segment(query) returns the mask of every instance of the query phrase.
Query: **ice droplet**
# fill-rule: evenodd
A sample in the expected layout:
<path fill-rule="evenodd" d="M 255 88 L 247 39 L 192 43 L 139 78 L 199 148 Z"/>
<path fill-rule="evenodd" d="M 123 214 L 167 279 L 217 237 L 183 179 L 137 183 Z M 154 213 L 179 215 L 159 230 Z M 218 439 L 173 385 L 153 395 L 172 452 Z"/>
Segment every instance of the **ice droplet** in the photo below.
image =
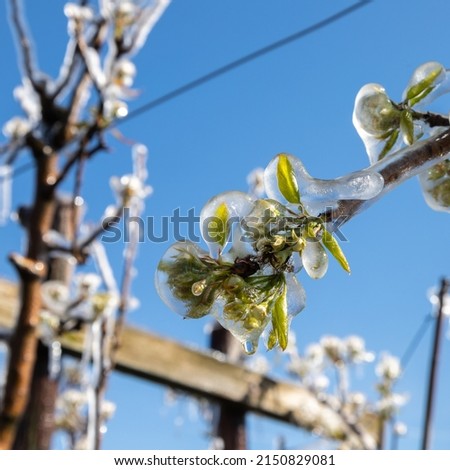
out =
<path fill-rule="evenodd" d="M 323 277 L 327 271 L 328 267 L 328 257 L 323 247 L 320 242 L 308 242 L 301 255 L 304 268 L 309 276 L 314 279 L 319 279 Z"/>
<path fill-rule="evenodd" d="M 251 355 L 255 353 L 257 349 L 257 343 L 256 345 L 253 341 L 247 340 L 249 341 L 245 341 L 243 345 L 245 353 L 249 355 Z"/>
<path fill-rule="evenodd" d="M 345 176 L 330 180 L 318 179 L 309 175 L 302 162 L 294 156 L 288 155 L 299 189 L 301 202 L 310 215 L 317 215 L 324 211 L 326 208 L 334 205 L 336 201 L 345 199 L 352 200 L 368 200 L 374 198 L 382 191 L 384 184 L 383 178 L 379 173 L 368 170 L 358 171 Z M 265 171 L 265 184 L 268 197 L 274 199 L 281 201 L 285 200 L 278 186 L 277 173 L 278 155 L 270 162 Z"/>

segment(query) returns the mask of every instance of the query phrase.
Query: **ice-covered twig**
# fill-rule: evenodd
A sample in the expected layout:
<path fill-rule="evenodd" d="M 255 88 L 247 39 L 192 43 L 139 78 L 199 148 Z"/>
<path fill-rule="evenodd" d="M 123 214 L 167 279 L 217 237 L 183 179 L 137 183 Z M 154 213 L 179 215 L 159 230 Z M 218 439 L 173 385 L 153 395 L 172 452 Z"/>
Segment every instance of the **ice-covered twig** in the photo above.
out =
<path fill-rule="evenodd" d="M 36 89 L 36 72 L 33 61 L 33 57 L 30 39 L 29 38 L 29 34 L 26 30 L 22 14 L 20 10 L 19 0 L 10 0 L 11 15 L 12 23 L 18 37 L 18 48 L 20 51 L 22 58 L 24 70 L 25 74 Z"/>

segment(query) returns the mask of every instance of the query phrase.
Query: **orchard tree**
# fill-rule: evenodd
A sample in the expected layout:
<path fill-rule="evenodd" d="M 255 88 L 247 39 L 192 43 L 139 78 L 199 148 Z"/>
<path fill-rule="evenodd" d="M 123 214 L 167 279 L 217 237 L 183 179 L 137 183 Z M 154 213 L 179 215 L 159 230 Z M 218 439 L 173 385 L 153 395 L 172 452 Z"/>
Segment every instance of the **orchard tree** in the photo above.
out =
<path fill-rule="evenodd" d="M 16 269 L 20 285 L 20 309 L 16 325 L 9 341 L 9 361 L 0 414 L 0 448 L 46 448 L 55 424 L 69 435 L 71 448 L 99 448 L 103 426 L 115 409 L 104 397 L 127 312 L 136 303 L 131 295 L 132 270 L 140 234 L 135 226 L 125 250 L 122 278 L 118 283 L 98 236 L 122 217 L 138 217 L 144 209 L 144 200 L 152 191 L 146 183 L 146 147 L 140 143 L 132 147 L 133 167 L 131 173 L 110 180 L 115 199 L 95 228 L 84 220 L 82 192 L 83 178 L 91 160 L 108 150 L 105 137 L 116 122 L 128 114 L 128 100 L 136 94 L 132 87 L 136 71 L 133 60 L 169 2 L 165 0 L 99 0 L 97 7 L 84 0 L 64 5 L 69 37 L 65 56 L 56 79 L 39 70 L 17 0 L 9 1 L 21 61 L 22 83 L 13 92 L 25 113 L 8 121 L 2 128 L 7 140 L 2 148 L 0 171 L 1 217 L 5 222 L 11 214 L 10 197 L 11 182 L 19 155 L 27 151 L 33 158 L 34 195 L 31 205 L 18 207 L 17 220 L 23 227 L 26 243 L 24 253 L 10 253 L 9 258 Z M 427 106 L 450 89 L 449 73 L 441 64 L 430 62 L 419 67 L 413 74 L 400 101 L 391 99 L 381 85 L 368 84 L 356 96 L 353 121 L 369 153 L 370 167 L 333 180 L 312 178 L 301 161 L 289 154 L 278 154 L 266 167 L 263 178 L 266 197 L 233 191 L 213 196 L 201 211 L 201 230 L 209 252 L 192 242 L 179 242 L 169 248 L 159 264 L 156 279 L 157 290 L 168 306 L 186 318 L 200 318 L 210 314 L 242 343 L 246 354 L 256 353 L 260 337 L 264 336 L 268 350 L 277 347 L 288 351 L 289 323 L 305 306 L 306 295 L 298 277 L 303 271 L 316 280 L 326 274 L 330 254 L 347 273 L 351 269 L 339 244 L 340 226 L 409 178 L 419 174 L 425 199 L 434 210 L 450 211 L 450 134 L 448 117 L 431 112 Z M 344 364 L 368 359 L 359 341 L 347 341 L 345 350 L 331 339 L 320 341 L 329 364 L 343 373 Z M 61 365 L 59 335 L 82 328 L 85 332 L 85 345 L 81 362 Z M 380 366 L 381 417 L 390 419 L 400 402 L 392 403 L 392 386 L 398 375 L 391 359 Z M 319 394 L 318 372 L 300 367 L 301 359 L 292 353 L 292 371 Z M 342 385 L 339 408 L 347 410 L 349 402 L 359 414 L 362 409 Z M 63 196 L 59 190 L 73 177 L 74 183 L 70 196 Z M 99 272 L 87 272 L 83 267 L 90 258 L 95 260 Z"/>

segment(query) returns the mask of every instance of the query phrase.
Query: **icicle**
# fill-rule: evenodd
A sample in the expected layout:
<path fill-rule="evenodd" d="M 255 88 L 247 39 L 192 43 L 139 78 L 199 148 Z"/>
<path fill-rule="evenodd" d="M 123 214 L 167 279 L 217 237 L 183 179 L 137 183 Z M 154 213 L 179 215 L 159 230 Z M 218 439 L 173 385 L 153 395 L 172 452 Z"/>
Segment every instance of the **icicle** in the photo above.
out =
<path fill-rule="evenodd" d="M 50 357 L 49 366 L 50 378 L 55 379 L 59 376 L 61 369 L 61 362 L 62 352 L 61 345 L 59 341 L 53 341 L 49 347 Z"/>
<path fill-rule="evenodd" d="M 11 165 L 0 165 L 0 225 L 6 224 L 9 219 L 11 211 L 11 203 L 12 181 L 12 177 L 13 171 Z"/>

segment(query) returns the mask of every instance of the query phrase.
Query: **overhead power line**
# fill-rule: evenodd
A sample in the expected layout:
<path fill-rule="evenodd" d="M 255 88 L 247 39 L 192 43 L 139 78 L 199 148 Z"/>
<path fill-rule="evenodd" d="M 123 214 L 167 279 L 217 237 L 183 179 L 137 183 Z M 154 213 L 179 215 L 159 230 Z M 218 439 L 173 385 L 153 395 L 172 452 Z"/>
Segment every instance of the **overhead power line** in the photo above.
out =
<path fill-rule="evenodd" d="M 115 127 L 138 116 L 172 100 L 238 68 L 272 52 L 288 45 L 332 24 L 356 11 L 372 2 L 372 0 L 362 0 L 322 20 L 296 32 L 286 37 L 271 43 L 259 49 L 241 57 L 206 74 L 182 85 L 179 87 L 130 111 L 126 116 L 117 119 L 110 124 L 110 127 Z M 26 172 L 34 166 L 34 162 L 29 162 L 15 169 L 14 175 L 18 176 Z"/>
<path fill-rule="evenodd" d="M 203 85 L 244 65 L 300 39 L 319 30 L 324 28 L 372 2 L 372 0 L 362 0 L 304 29 L 298 31 L 286 37 L 272 43 L 233 61 L 210 72 L 179 87 L 129 112 L 127 116 L 117 119 L 113 125 L 118 125 L 167 102 L 172 100 L 177 97 Z"/>

